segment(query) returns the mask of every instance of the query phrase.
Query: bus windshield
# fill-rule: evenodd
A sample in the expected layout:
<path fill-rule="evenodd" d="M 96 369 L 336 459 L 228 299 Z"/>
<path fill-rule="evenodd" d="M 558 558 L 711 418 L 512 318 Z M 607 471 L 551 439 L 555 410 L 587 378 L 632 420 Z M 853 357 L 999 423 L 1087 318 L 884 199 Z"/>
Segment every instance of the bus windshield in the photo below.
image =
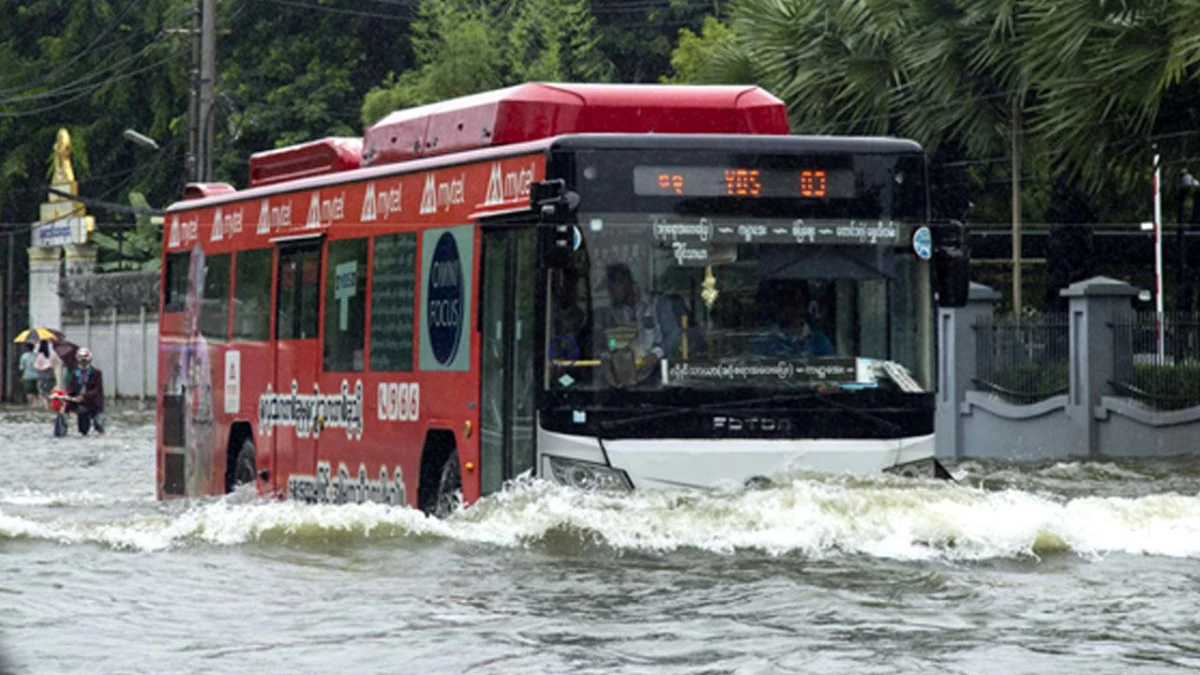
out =
<path fill-rule="evenodd" d="M 819 139 L 792 137 L 728 148 L 679 144 L 673 147 L 574 147 L 569 158 L 581 203 L 576 214 L 572 264 L 549 272 L 546 387 L 553 390 L 720 388 L 751 386 L 771 389 L 899 387 L 905 391 L 932 390 L 933 314 L 929 262 L 915 253 L 914 236 L 928 217 L 922 156 L 905 148 L 838 147 Z"/>
<path fill-rule="evenodd" d="M 811 227 L 829 233 L 825 238 L 804 230 L 798 243 L 793 221 L 731 221 L 621 213 L 592 213 L 580 218 L 583 242 L 577 249 L 573 266 L 550 273 L 549 388 L 568 389 L 759 386 L 773 388 L 832 386 L 843 388 L 880 386 L 883 365 L 900 364 L 907 373 L 927 374 L 921 353 L 930 304 L 922 301 L 915 256 L 896 253 L 901 226 L 882 221 Z"/>

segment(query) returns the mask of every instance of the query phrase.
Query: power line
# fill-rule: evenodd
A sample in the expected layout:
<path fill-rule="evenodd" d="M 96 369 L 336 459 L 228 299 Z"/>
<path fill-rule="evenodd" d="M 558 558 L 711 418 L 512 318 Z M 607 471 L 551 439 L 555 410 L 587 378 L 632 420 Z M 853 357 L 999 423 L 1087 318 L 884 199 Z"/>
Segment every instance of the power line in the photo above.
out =
<path fill-rule="evenodd" d="M 149 209 L 93 198 L 76 195 L 47 185 L 47 192 L 75 201 L 79 201 L 87 206 L 114 212 L 138 215 L 163 215 L 166 211 L 158 209 Z"/>
<path fill-rule="evenodd" d="M 332 14 L 388 20 L 409 23 L 415 17 L 406 17 L 393 14 L 383 14 L 379 13 L 313 4 L 296 0 L 269 0 L 276 4 Z"/>
<path fill-rule="evenodd" d="M 112 29 L 118 25 L 135 5 L 140 4 L 137 0 L 130 0 L 123 10 L 97 33 L 94 39 L 83 49 L 61 64 L 51 72 L 42 76 L 41 79 L 12 88 L 0 89 L 0 95 L 11 93 L 17 91 L 25 91 L 39 86 L 43 83 L 51 81 L 85 56 L 91 53 Z"/>
<path fill-rule="evenodd" d="M 26 117 L 39 114 L 60 108 L 94 92 L 99 89 L 111 83 L 126 79 L 163 65 L 181 57 L 183 53 L 177 53 L 169 56 L 156 62 L 135 70 L 112 76 L 102 81 L 84 88 L 74 95 L 66 99 L 43 107 L 12 113 L 0 112 L 0 118 L 9 118 Z"/>

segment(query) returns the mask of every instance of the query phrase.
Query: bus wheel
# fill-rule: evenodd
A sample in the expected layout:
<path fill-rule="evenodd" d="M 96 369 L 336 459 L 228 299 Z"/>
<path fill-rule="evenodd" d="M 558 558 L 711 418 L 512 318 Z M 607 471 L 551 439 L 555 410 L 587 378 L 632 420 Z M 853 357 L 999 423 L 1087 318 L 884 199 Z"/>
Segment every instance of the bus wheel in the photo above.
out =
<path fill-rule="evenodd" d="M 238 452 L 234 472 L 234 488 L 244 484 L 254 484 L 257 472 L 256 467 L 256 462 L 255 445 L 251 438 L 244 439 Z"/>
<path fill-rule="evenodd" d="M 433 507 L 432 515 L 438 518 L 446 518 L 459 509 L 462 499 L 462 482 L 457 451 L 452 451 L 441 469 L 439 482 Z"/>

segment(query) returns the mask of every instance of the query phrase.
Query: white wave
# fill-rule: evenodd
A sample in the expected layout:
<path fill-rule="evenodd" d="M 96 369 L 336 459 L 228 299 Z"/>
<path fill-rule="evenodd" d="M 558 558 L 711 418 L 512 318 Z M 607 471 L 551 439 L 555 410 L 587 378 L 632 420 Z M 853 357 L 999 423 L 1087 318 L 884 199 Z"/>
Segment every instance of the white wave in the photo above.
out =
<path fill-rule="evenodd" d="M 626 496 L 586 493 L 533 481 L 486 499 L 442 522 L 413 510 L 376 505 L 314 506 L 259 500 L 216 500 L 194 504 L 177 513 L 133 516 L 110 522 L 85 522 L 0 513 L 0 537 L 28 537 L 68 543 L 92 543 L 126 550 L 155 551 L 198 545 L 232 546 L 253 543 L 341 541 L 350 545 L 438 538 L 504 547 L 538 546 L 552 539 L 624 550 L 667 552 L 693 548 L 724 555 L 746 550 L 817 557 L 860 555 L 907 560 L 974 560 L 1031 557 L 1063 551 L 1090 557 L 1112 553 L 1200 557 L 1200 497 L 1160 495 L 1137 498 L 1086 498 L 1064 501 L 1017 490 L 989 491 L 956 485 L 883 479 L 868 481 L 796 479 L 783 486 L 761 490 L 712 492 L 641 492 Z"/>
<path fill-rule="evenodd" d="M 7 504 L 22 506 L 87 506 L 105 504 L 111 504 L 113 500 L 112 496 L 89 491 L 71 492 L 45 492 L 26 488 L 21 490 L 9 491 L 0 491 L 0 505 Z"/>

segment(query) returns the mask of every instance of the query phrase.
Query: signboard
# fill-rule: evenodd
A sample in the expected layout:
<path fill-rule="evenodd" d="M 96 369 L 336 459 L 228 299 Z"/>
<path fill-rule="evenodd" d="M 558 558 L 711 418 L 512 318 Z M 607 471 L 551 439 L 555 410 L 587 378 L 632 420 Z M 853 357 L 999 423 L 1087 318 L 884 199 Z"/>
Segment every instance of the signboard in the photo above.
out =
<path fill-rule="evenodd" d="M 827 383 L 855 382 L 859 374 L 854 358 L 822 358 L 809 360 L 795 360 L 728 362 L 691 361 L 671 363 L 667 369 L 668 379 L 672 384 L 681 385 L 700 383 L 777 384 L 793 385 L 798 384 L 817 385 Z"/>
<path fill-rule="evenodd" d="M 34 224 L 32 234 L 32 245 L 37 246 L 57 246 L 69 244 L 83 244 L 88 242 L 91 230 L 94 229 L 94 218 L 90 216 L 79 217 L 78 216 L 58 219 Z"/>
<path fill-rule="evenodd" d="M 420 304 L 421 328 L 419 365 L 421 370 L 465 371 L 469 369 L 469 342 L 471 295 L 473 285 L 474 233 L 471 225 L 433 229 L 422 232 L 422 266 L 423 300 Z"/>

